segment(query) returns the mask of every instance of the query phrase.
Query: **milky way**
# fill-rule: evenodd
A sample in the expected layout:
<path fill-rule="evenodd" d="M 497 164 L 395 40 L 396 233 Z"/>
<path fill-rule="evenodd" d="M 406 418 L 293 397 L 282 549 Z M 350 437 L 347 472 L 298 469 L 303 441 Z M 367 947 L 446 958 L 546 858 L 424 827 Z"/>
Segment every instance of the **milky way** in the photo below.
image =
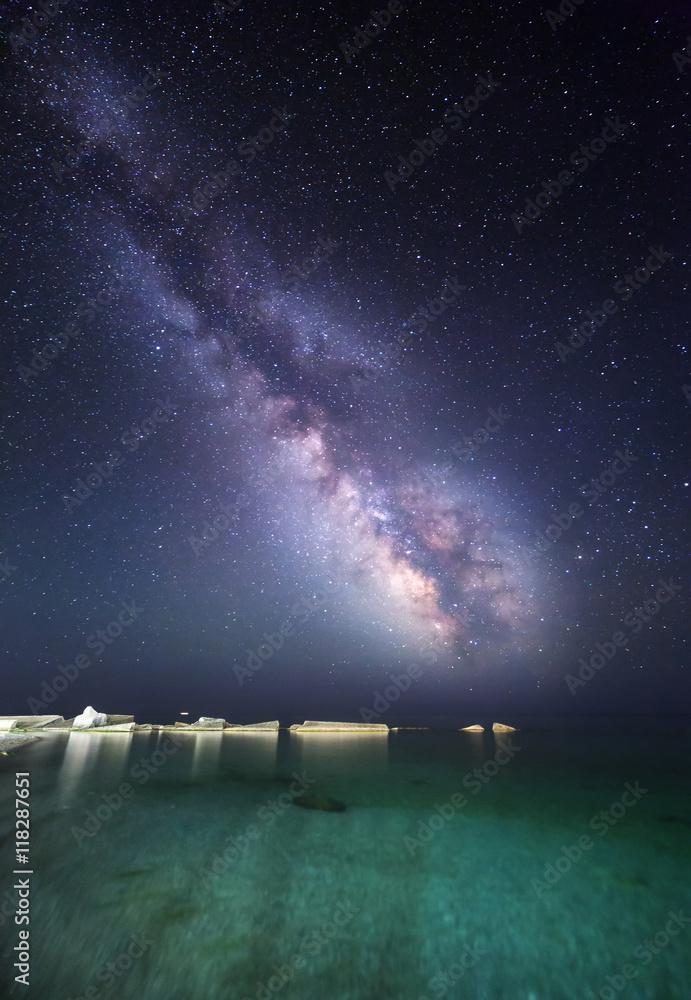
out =
<path fill-rule="evenodd" d="M 5 551 L 17 558 L 16 612 L 41 622 L 33 654 L 45 668 L 76 646 L 87 623 L 133 592 L 144 594 L 151 614 L 116 655 L 162 676 L 165 657 L 189 654 L 198 677 L 208 663 L 240 660 L 304 596 L 338 580 L 339 592 L 280 657 L 318 671 L 404 663 L 436 643 L 438 679 L 453 670 L 469 678 L 502 663 L 538 678 L 550 672 L 548 647 L 560 655 L 580 649 L 584 602 L 591 601 L 586 633 L 593 636 L 638 587 L 652 587 L 670 549 L 665 527 L 653 539 L 643 528 L 657 491 L 650 462 L 661 449 L 654 420 L 644 428 L 618 391 L 628 363 L 626 337 L 603 332 L 565 366 L 552 345 L 613 280 L 648 244 L 669 238 L 613 192 L 640 137 L 646 105 L 624 109 L 617 77 L 597 107 L 598 79 L 587 77 L 588 89 L 562 141 L 543 127 L 534 172 L 520 166 L 521 134 L 509 130 L 519 111 L 534 131 L 558 95 L 515 94 L 509 29 L 495 53 L 478 21 L 471 29 L 483 53 L 467 71 L 456 66 L 453 45 L 435 37 L 441 65 L 405 76 L 403 67 L 426 51 L 418 36 L 426 30 L 413 11 L 402 12 L 376 44 L 346 62 L 337 41 L 350 38 L 362 18 L 345 10 L 312 23 L 309 11 L 282 5 L 264 19 L 260 10 L 161 12 L 146 4 L 128 19 L 88 4 L 80 12 L 66 6 L 9 60 L 8 204 L 3 221 L 7 315 L 12 331 L 5 438 L 16 511 Z M 518 235 L 509 216 L 596 123 L 620 111 L 636 122 L 575 186 Z M 618 447 L 646 448 L 649 452 L 626 484 L 536 560 L 534 539 Z M 431 130 L 492 65 L 498 90 L 407 180 L 392 188 L 383 179 L 400 152 Z M 76 484 L 118 447 L 122 455 L 111 476 L 76 504 Z M 232 524 L 200 548 L 189 541 L 240 495 L 246 498 Z M 130 455 L 122 443 L 168 397 L 174 410 Z M 639 369 L 635 399 L 652 400 L 663 376 Z M 656 293 L 646 289 L 628 315 L 644 330 Z M 577 276 L 592 239 L 601 241 L 598 262 Z M 62 582 L 49 598 L 39 575 L 49 550 L 48 577 Z M 463 434 L 479 442 L 470 454 L 453 447 Z M 612 213 L 609 231 L 597 233 L 596 213 Z M 618 549 L 603 569 L 602 549 L 616 536 Z M 656 283 L 671 282 L 679 251 Z M 508 418 L 483 432 L 496 408 Z M 449 30 L 465 52 L 465 26 Z M 15 12 L 5 13 L 6 30 L 22 22 Z"/>

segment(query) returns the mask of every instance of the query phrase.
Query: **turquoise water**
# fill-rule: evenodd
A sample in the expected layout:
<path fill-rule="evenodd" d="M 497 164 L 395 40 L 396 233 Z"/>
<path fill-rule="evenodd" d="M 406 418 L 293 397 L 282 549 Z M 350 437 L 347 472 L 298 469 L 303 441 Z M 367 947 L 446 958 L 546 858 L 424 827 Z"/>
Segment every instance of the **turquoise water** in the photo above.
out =
<path fill-rule="evenodd" d="M 691 989 L 691 843 L 691 807 L 688 800 L 689 732 L 678 724 L 550 729 L 529 726 L 517 734 L 400 731 L 384 736 L 197 733 L 180 736 L 177 747 L 166 733 L 55 735 L 0 760 L 3 982 L 4 996 L 170 1000 L 340 1000 L 466 998 L 477 1000 L 606 1000 L 690 1000 Z M 14 916 L 14 772 L 30 771 L 32 799 L 31 841 L 30 986 L 14 982 L 12 950 L 18 939 Z"/>

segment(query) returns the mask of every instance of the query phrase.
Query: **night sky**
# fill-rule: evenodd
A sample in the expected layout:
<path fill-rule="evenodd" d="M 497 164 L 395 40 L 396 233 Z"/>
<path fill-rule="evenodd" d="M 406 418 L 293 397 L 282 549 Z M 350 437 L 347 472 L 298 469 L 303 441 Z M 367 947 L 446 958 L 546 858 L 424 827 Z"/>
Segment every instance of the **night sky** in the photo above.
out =
<path fill-rule="evenodd" d="M 0 595 L 3 713 L 38 711 L 72 716 L 91 703 L 100 711 L 222 716 L 236 722 L 322 718 L 358 721 L 396 674 L 418 673 L 393 706 L 371 721 L 469 723 L 478 715 L 689 711 L 688 438 L 691 398 L 688 351 L 690 4 L 671 0 L 587 0 L 546 10 L 539 2 L 316 4 L 307 0 L 171 3 L 76 0 L 33 7 L 2 3 L 2 365 Z"/>

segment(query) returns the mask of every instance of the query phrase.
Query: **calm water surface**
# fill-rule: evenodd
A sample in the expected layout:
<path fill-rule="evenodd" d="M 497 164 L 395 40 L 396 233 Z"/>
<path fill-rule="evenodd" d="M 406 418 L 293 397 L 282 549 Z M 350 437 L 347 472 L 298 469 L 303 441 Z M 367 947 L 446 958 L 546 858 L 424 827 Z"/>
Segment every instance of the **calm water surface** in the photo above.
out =
<path fill-rule="evenodd" d="M 386 736 L 196 733 L 170 740 L 170 734 L 58 734 L 0 760 L 2 988 L 10 997 L 170 1000 L 347 1000 L 463 998 L 482 1000 L 607 1000 L 691 1000 L 691 861 L 691 809 L 688 796 L 690 732 L 682 723 L 626 723 L 563 727 L 528 724 L 517 734 L 399 731 Z M 29 987 L 14 982 L 13 955 L 18 929 L 14 923 L 14 774 L 17 769 L 31 774 L 31 971 Z"/>

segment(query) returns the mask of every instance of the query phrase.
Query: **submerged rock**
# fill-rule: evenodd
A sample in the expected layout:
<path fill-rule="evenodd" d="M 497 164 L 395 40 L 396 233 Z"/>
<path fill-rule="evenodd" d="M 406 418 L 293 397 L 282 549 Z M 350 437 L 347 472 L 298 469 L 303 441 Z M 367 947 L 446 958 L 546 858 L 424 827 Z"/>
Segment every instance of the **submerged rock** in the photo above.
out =
<path fill-rule="evenodd" d="M 673 815 L 659 815 L 657 818 L 660 822 L 680 824 L 685 826 L 691 829 L 691 821 L 685 818 Z"/>
<path fill-rule="evenodd" d="M 484 728 L 481 725 L 477 724 L 467 727 L 465 727 L 458 731 L 479 732 L 484 732 Z M 495 728 L 496 726 L 498 724 L 495 724 Z"/>
<path fill-rule="evenodd" d="M 343 803 L 328 796 L 322 795 L 312 795 L 310 796 L 299 796 L 294 799 L 294 804 L 305 809 L 338 812 L 346 811 L 346 805 Z"/>
<path fill-rule="evenodd" d="M 500 732 L 519 731 L 514 727 L 513 727 L 498 723 L 494 722 L 492 728 L 492 730 L 496 732 Z"/>

